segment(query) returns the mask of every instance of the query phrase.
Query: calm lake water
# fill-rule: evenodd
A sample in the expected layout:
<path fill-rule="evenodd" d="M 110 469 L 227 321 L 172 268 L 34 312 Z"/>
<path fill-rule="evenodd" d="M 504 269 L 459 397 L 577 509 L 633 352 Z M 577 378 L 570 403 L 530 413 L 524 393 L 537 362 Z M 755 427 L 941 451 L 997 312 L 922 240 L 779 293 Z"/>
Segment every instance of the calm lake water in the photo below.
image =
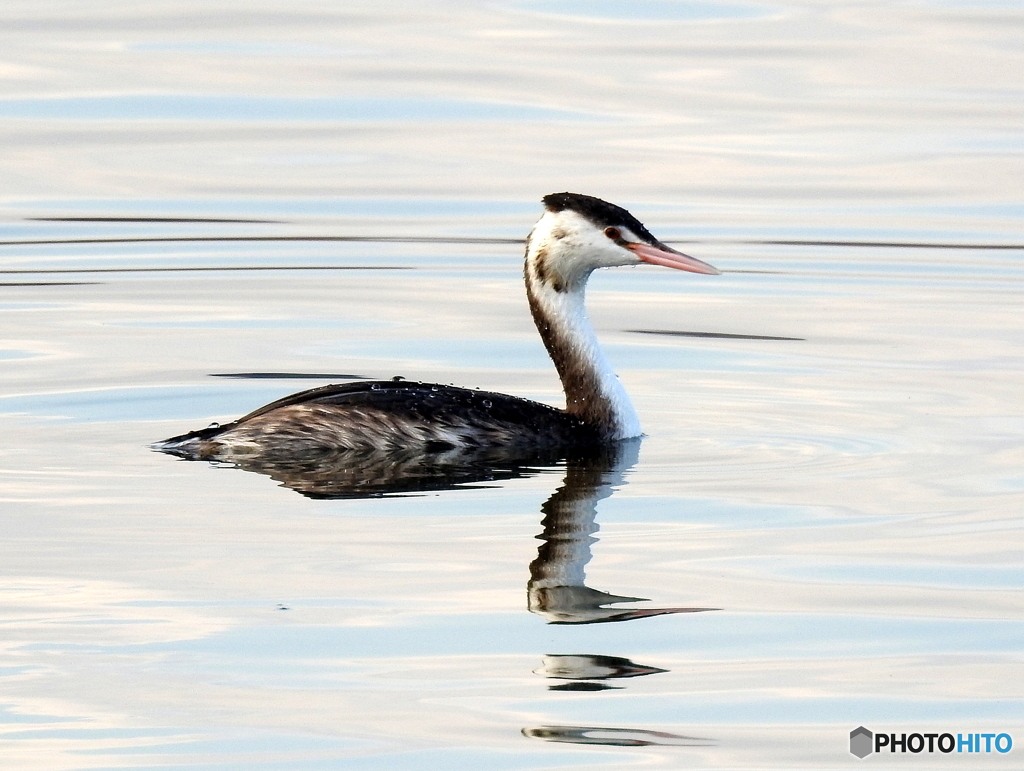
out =
<path fill-rule="evenodd" d="M 798 3 L 576 0 L 406 3 L 7 2 L 0 11 L 0 750 L 4 769 L 55 771 L 110 769 L 296 769 L 833 768 L 853 764 L 848 733 L 861 724 L 876 732 L 1010 733 L 1012 752 L 866 759 L 925 768 L 1017 767 L 1024 747 L 1024 380 L 1024 11 L 1017 2 Z M 647 437 L 598 462 L 543 465 L 446 488 L 360 498 L 304 495 L 265 474 L 178 460 L 149 450 L 151 442 L 242 414 L 284 394 L 351 376 L 412 378 L 495 390 L 560 404 L 560 386 L 530 320 L 521 281 L 522 244 L 546 193 L 570 189 L 624 204 L 660 237 L 723 270 L 716 278 L 649 268 L 595 274 L 587 299 L 596 330 L 638 407 Z"/>

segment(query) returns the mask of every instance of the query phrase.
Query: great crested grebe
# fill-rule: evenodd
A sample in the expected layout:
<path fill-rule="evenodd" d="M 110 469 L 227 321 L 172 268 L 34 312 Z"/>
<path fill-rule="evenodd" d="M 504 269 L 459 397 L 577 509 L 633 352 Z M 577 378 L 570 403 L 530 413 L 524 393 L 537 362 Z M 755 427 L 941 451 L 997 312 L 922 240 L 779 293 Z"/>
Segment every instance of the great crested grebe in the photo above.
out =
<path fill-rule="evenodd" d="M 566 410 L 503 394 L 402 380 L 354 382 L 311 389 L 277 400 L 229 424 L 198 430 L 159 443 L 154 448 L 190 459 L 231 460 L 254 456 L 279 458 L 348 450 L 439 453 L 489 447 L 556 448 L 592 446 L 640 436 L 640 422 L 627 394 L 601 352 L 584 307 L 585 285 L 594 269 L 648 263 L 704 274 L 718 274 L 716 268 L 663 245 L 626 209 L 590 196 L 566 192 L 543 197 L 545 211 L 528 237 L 524 272 L 527 296 L 534 320 L 566 393 Z"/>

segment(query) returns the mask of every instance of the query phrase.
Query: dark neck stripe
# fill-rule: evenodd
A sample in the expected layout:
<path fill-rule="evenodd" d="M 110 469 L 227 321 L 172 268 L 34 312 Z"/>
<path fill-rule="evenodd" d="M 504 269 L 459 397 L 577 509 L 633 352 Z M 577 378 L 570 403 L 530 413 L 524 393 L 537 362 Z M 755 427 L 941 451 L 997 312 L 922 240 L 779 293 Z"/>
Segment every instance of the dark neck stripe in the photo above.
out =
<path fill-rule="evenodd" d="M 526 275 L 526 288 L 529 307 L 540 336 L 561 380 L 566 398 L 566 412 L 584 421 L 608 437 L 616 435 L 619 428 L 611 401 L 601 390 L 599 375 L 592 361 L 588 359 L 573 345 L 564 331 L 553 324 L 537 295 L 538 291 L 527 264 Z"/>

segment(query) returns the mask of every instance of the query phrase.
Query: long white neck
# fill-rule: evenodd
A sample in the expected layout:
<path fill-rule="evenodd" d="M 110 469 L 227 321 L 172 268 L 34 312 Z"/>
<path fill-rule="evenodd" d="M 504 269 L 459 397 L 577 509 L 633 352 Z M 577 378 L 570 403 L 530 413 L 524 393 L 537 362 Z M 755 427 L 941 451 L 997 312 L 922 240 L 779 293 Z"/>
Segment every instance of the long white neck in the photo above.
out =
<path fill-rule="evenodd" d="M 567 278 L 545 270 L 543 255 L 528 247 L 525 272 L 527 295 L 535 323 L 562 382 L 566 397 L 566 411 L 601 430 L 610 439 L 625 439 L 642 435 L 639 419 L 628 395 L 604 356 L 587 316 L 584 304 L 586 282 L 590 271 L 581 276 Z"/>

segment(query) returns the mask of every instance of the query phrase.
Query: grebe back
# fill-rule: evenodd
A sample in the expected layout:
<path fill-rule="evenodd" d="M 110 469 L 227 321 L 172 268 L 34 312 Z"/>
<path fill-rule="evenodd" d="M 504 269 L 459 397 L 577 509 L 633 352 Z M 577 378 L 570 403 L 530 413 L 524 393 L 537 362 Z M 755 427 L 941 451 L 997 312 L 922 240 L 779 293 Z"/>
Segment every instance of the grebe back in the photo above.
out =
<path fill-rule="evenodd" d="M 544 196 L 545 211 L 527 240 L 524 275 L 530 311 L 566 392 L 566 410 L 507 395 L 443 385 L 400 380 L 356 382 L 310 389 L 275 401 L 231 423 L 194 431 L 159 443 L 155 449 L 192 459 L 227 460 L 243 457 L 285 457 L 329 451 L 352 450 L 441 452 L 490 446 L 533 448 L 599 445 L 641 435 L 639 420 L 626 392 L 603 355 L 586 314 L 584 303 L 586 282 L 594 269 L 648 263 L 704 274 L 718 274 L 715 268 L 662 244 L 626 209 L 590 196 L 566 192 Z"/>

